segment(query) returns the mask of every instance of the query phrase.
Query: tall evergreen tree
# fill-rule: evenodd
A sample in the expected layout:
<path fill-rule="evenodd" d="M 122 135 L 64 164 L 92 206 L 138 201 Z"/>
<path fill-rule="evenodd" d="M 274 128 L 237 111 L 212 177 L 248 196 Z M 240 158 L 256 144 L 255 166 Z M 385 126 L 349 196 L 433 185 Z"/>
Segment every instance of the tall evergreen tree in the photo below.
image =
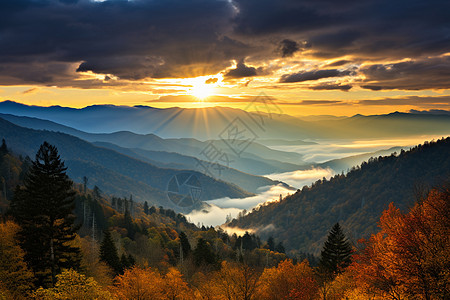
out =
<path fill-rule="evenodd" d="M 183 231 L 181 231 L 179 236 L 183 254 L 184 257 L 187 257 L 191 251 L 191 246 L 188 239 L 186 235 Z"/>
<path fill-rule="evenodd" d="M 147 216 L 149 213 L 149 208 L 148 203 L 146 200 L 144 203 L 143 210 L 144 208 L 144 212 Z"/>
<path fill-rule="evenodd" d="M 67 177 L 65 164 L 61 160 L 56 147 L 44 142 L 38 151 L 27 176 L 24 181 L 24 188 L 17 188 L 11 205 L 11 213 L 21 229 L 18 235 L 22 249 L 26 252 L 25 259 L 33 271 L 39 285 L 55 284 L 57 274 L 64 268 L 79 268 L 81 257 L 79 248 L 73 246 L 69 243 L 74 240 L 78 226 L 74 226 L 75 217 L 73 214 L 75 193 L 72 188 L 72 181 Z"/>
<path fill-rule="evenodd" d="M 347 267 L 351 262 L 352 248 L 348 240 L 340 227 L 339 223 L 336 223 L 331 230 L 325 242 L 324 247 L 321 253 L 319 264 L 319 269 L 322 274 L 327 275 L 332 277 L 337 274 L 341 272 L 343 268 Z"/>
<path fill-rule="evenodd" d="M 274 240 L 272 236 L 270 236 L 267 241 L 267 245 L 270 251 L 274 251 L 275 249 L 275 244 Z"/>
<path fill-rule="evenodd" d="M 104 237 L 100 246 L 100 260 L 103 261 L 112 268 L 115 273 L 117 274 L 121 273 L 122 269 L 121 261 L 120 260 L 118 254 L 117 249 L 112 238 L 111 233 L 109 230 L 105 230 L 104 233 Z"/>
<path fill-rule="evenodd" d="M 194 259 L 195 264 L 198 266 L 203 265 L 201 264 L 212 265 L 217 264 L 217 260 L 216 255 L 212 251 L 209 246 L 207 242 L 207 241 L 202 238 L 199 238 L 197 244 L 196 248 L 195 248 L 193 253 Z"/>

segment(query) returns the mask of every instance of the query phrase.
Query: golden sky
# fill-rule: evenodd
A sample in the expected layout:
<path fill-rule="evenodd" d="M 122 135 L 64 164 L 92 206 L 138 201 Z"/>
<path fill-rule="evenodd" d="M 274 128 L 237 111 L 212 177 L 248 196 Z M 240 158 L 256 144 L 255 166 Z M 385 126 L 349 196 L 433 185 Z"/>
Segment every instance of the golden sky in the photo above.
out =
<path fill-rule="evenodd" d="M 450 46 L 448 23 L 449 4 L 438 0 L 423 1 L 411 5 L 410 1 L 369 0 L 353 5 L 346 2 L 302 0 L 268 1 L 246 0 L 175 0 L 169 3 L 156 1 L 120 1 L 116 0 L 94 1 L 25 0 L 15 5 L 0 3 L 0 15 L 3 24 L 0 28 L 0 100 L 10 100 L 32 105 L 82 107 L 97 104 L 131 105 L 146 105 L 161 108 L 177 106 L 188 107 L 223 106 L 245 108 L 252 99 L 262 93 L 270 97 L 290 115 L 324 115 L 382 114 L 396 111 L 448 109 L 450 102 Z"/>

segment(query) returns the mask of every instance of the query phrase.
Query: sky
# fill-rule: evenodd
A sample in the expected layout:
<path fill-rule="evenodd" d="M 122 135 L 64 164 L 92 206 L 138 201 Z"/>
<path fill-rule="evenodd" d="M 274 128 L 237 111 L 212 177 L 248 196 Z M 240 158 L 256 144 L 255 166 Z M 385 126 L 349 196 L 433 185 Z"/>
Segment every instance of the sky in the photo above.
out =
<path fill-rule="evenodd" d="M 81 107 L 95 104 L 144 105 L 159 107 L 191 107 L 222 106 L 245 108 L 254 97 L 263 93 L 273 98 L 285 112 L 294 115 L 334 115 L 379 114 L 397 111 L 447 109 L 450 103 L 450 1 L 446 0 L 363 0 L 110 0 L 102 1 L 84 0 L 0 0 L 0 100 L 12 100 L 26 104 L 47 106 L 54 105 Z"/>

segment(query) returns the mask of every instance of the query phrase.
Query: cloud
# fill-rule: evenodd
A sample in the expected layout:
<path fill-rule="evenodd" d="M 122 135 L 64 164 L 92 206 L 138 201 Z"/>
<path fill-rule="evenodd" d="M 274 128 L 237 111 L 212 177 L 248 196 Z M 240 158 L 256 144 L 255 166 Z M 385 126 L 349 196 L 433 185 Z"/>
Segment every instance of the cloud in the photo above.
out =
<path fill-rule="evenodd" d="M 336 61 L 326 66 L 337 68 L 353 61 L 364 66 L 360 73 L 366 78 L 360 85 L 371 90 L 397 89 L 415 90 L 448 88 L 448 57 L 441 57 L 450 47 L 448 20 L 450 2 L 445 0 L 411 1 L 370 0 L 357 2 L 353 0 L 235 0 L 231 1 L 215 0 L 126 1 L 120 0 L 93 1 L 89 0 L 21 0 L 17 1 L 0 1 L 0 84 L 5 85 L 36 84 L 50 86 L 70 86 L 84 88 L 143 88 L 133 84 L 144 78 L 179 78 L 213 75 L 228 69 L 227 78 L 265 76 L 282 67 L 280 55 L 284 63 L 301 71 L 302 63 L 298 58 Z M 317 71 L 304 71 L 283 75 L 280 82 L 298 82 L 344 76 L 346 74 L 326 69 Z M 244 57 L 253 65 L 264 66 L 264 70 L 245 65 L 242 60 L 235 69 L 229 70 L 231 63 Z M 104 74 L 103 78 L 79 79 L 88 71 L 98 74 Z M 411 61 L 386 65 L 385 61 L 399 61 L 409 57 Z M 345 89 L 330 85 L 331 89 Z M 316 90 L 326 88 L 318 85 Z"/>
<path fill-rule="evenodd" d="M 448 37 L 448 18 L 447 13 L 450 9 L 450 2 L 443 0 L 419 1 L 412 3 L 406 0 L 401 0 L 393 2 L 388 0 L 370 0 L 359 2 L 352 0 L 335 1 L 329 0 L 283 0 L 279 1 L 271 0 L 234 0 L 234 4 L 238 7 L 240 13 L 235 16 L 235 31 L 244 36 L 267 36 L 288 35 L 295 40 L 305 40 L 311 43 L 311 52 L 320 57 L 331 57 L 335 58 L 344 55 L 351 54 L 355 57 L 374 58 L 393 57 L 400 58 L 442 53 L 443 49 L 448 49 L 450 44 Z"/>
<path fill-rule="evenodd" d="M 240 60 L 235 69 L 232 69 L 227 72 L 224 76 L 227 78 L 241 78 L 257 76 L 257 72 L 256 68 L 246 66 L 243 60 Z"/>
<path fill-rule="evenodd" d="M 38 92 L 38 88 L 31 88 L 29 89 L 28 89 L 22 92 L 22 94 L 31 94 L 36 92 L 37 90 Z"/>
<path fill-rule="evenodd" d="M 334 171 L 330 169 L 314 168 L 307 170 L 301 170 L 290 172 L 265 175 L 274 180 L 279 180 L 284 182 L 300 190 L 304 185 L 310 185 L 311 183 L 323 178 L 324 177 L 328 179 L 334 175 Z"/>
<path fill-rule="evenodd" d="M 285 39 L 280 42 L 280 50 L 282 57 L 289 57 L 293 56 L 294 53 L 300 50 L 298 43 L 292 40 L 286 39 Z"/>
<path fill-rule="evenodd" d="M 215 205 L 209 205 L 209 207 L 201 210 L 197 210 L 193 211 L 186 215 L 186 216 L 191 222 L 195 224 L 200 223 L 206 226 L 215 226 L 220 225 L 225 223 L 227 216 L 231 214 L 232 218 L 236 218 L 238 214 L 243 209 L 235 208 L 222 208 Z"/>
<path fill-rule="evenodd" d="M 321 84 L 309 87 L 310 89 L 315 90 L 334 90 L 349 91 L 352 87 L 351 85 L 347 84 L 342 84 L 344 85 L 338 84 L 330 84 L 326 83 L 328 84 Z"/>
<path fill-rule="evenodd" d="M 450 89 L 450 55 L 438 57 L 426 58 L 391 64 L 378 64 L 362 67 L 359 71 L 366 77 L 361 87 L 373 90 L 385 90 L 398 89 L 411 90 L 434 89 Z"/>
<path fill-rule="evenodd" d="M 281 76 L 280 81 L 282 83 L 288 83 L 308 81 L 322 79 L 322 78 L 339 77 L 349 75 L 351 74 L 351 71 L 343 71 L 335 69 L 327 69 L 325 70 L 317 70 L 304 72 L 300 72 L 291 74 L 285 74 Z"/>
<path fill-rule="evenodd" d="M 227 197 L 208 201 L 206 202 L 223 208 L 233 208 L 246 209 L 248 210 L 261 204 L 266 202 L 279 201 L 279 194 L 286 195 L 293 191 L 280 185 L 277 186 L 269 186 L 264 188 L 260 188 L 260 191 L 258 195 L 253 196 L 245 198 L 237 198 L 235 199 Z"/>
<path fill-rule="evenodd" d="M 328 67 L 337 67 L 347 64 L 352 62 L 348 60 L 339 60 L 334 62 L 333 62 L 326 65 Z"/>
<path fill-rule="evenodd" d="M 239 212 L 244 210 L 249 210 L 259 205 L 267 202 L 278 201 L 280 194 L 285 196 L 289 193 L 293 193 L 293 191 L 282 186 L 267 186 L 269 187 L 260 188 L 260 194 L 251 197 L 240 199 L 242 198 L 232 199 L 228 197 L 207 201 L 208 207 L 201 210 L 193 211 L 187 215 L 193 223 L 202 222 L 206 225 L 216 226 L 225 223 L 226 217 L 227 215 L 231 214 L 232 218 L 236 218 Z"/>
<path fill-rule="evenodd" d="M 217 82 L 219 80 L 216 78 L 209 78 L 204 82 L 207 84 L 213 84 Z"/>

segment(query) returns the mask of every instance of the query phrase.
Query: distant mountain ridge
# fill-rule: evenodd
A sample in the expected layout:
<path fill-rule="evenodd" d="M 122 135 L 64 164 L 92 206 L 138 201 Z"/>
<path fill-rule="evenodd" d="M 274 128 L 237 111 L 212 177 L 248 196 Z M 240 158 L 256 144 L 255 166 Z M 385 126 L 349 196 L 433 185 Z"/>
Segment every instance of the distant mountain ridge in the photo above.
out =
<path fill-rule="evenodd" d="M 173 108 L 161 109 L 145 106 L 133 106 L 95 105 L 79 109 L 56 106 L 46 107 L 30 106 L 10 101 L 0 102 L 0 113 L 41 118 L 91 133 L 108 133 L 125 130 L 141 134 L 153 133 L 164 138 L 194 138 L 202 140 L 217 139 L 231 123 L 238 119 L 254 132 L 258 139 L 285 139 L 290 140 L 326 138 L 357 138 L 394 137 L 410 135 L 433 134 L 450 135 L 450 114 L 396 113 L 368 116 L 356 115 L 352 117 L 316 119 L 308 118 L 307 121 L 284 114 L 280 106 L 278 114 L 264 112 L 258 113 L 223 107 L 190 109 L 184 108 Z"/>
<path fill-rule="evenodd" d="M 155 152 L 167 152 L 166 158 L 162 162 L 167 161 L 169 157 L 174 158 L 173 152 L 179 153 L 177 161 L 180 161 L 180 156 L 184 157 L 190 166 L 193 156 L 200 160 L 206 160 L 206 156 L 202 154 L 203 149 L 208 146 L 208 142 L 202 142 L 191 138 L 179 139 L 163 139 L 153 134 L 148 134 L 144 135 L 123 131 L 106 134 L 94 134 L 85 132 L 50 121 L 31 117 L 26 117 L 0 113 L 0 117 L 13 123 L 20 126 L 40 130 L 47 130 L 69 134 L 90 142 L 97 142 L 113 144 L 123 148 L 133 149 L 134 155 L 140 151 L 148 154 L 148 151 Z M 251 143 L 246 150 L 247 150 L 238 157 L 225 145 L 220 141 L 216 141 L 215 146 L 220 147 L 223 152 L 227 153 L 232 161 L 226 166 L 238 169 L 243 172 L 258 175 L 291 171 L 298 169 L 299 165 L 303 164 L 301 155 L 294 153 L 272 150 L 265 146 L 255 143 Z M 278 162 L 277 158 L 283 160 Z"/>
<path fill-rule="evenodd" d="M 408 151 L 401 151 L 398 156 L 394 155 L 373 158 L 350 171 L 347 175 L 337 175 L 326 181 L 320 180 L 310 186 L 306 186 L 279 202 L 268 204 L 259 208 L 242 218 L 233 221 L 227 226 L 236 227 L 246 230 L 254 230 L 265 239 L 270 235 L 275 236 L 285 244 L 289 250 L 319 253 L 328 232 L 334 223 L 339 222 L 346 231 L 349 237 L 367 237 L 376 231 L 377 223 L 383 210 L 392 202 L 399 208 L 404 210 L 412 205 L 417 197 L 423 194 L 426 189 L 432 186 L 450 182 L 450 136 L 435 142 L 426 143 L 412 148 Z"/>
<path fill-rule="evenodd" d="M 97 184 L 105 192 L 119 196 L 128 196 L 132 192 L 134 198 L 139 202 L 146 200 L 152 204 L 181 210 L 167 199 L 166 191 L 169 182 L 173 176 L 184 171 L 173 169 L 159 168 L 143 161 L 124 155 L 112 150 L 95 146 L 88 142 L 67 134 L 42 130 L 35 130 L 21 127 L 0 118 L 0 138 L 4 138 L 11 149 L 18 153 L 33 157 L 42 142 L 47 141 L 57 147 L 62 159 L 66 161 L 69 176 L 78 182 L 82 182 L 83 175 L 89 178 L 89 185 Z M 201 200 L 207 200 L 224 197 L 240 198 L 253 195 L 233 184 L 214 179 L 196 171 L 189 171 L 199 179 L 202 189 Z"/>

